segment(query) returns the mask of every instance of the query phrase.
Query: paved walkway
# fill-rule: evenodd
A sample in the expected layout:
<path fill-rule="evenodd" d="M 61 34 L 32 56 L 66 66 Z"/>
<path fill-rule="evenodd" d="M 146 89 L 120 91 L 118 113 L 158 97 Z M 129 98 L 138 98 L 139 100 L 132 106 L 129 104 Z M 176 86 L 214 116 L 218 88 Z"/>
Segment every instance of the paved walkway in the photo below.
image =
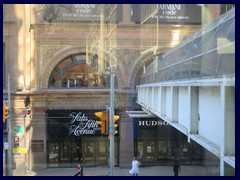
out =
<path fill-rule="evenodd" d="M 181 171 L 178 176 L 218 176 L 217 168 L 198 166 L 181 166 Z M 36 172 L 32 171 L 28 172 L 26 176 L 72 176 L 76 173 L 76 169 L 74 168 L 49 168 L 45 170 L 40 170 Z M 140 174 L 140 176 L 173 176 L 172 166 L 152 166 L 150 167 L 141 167 L 139 168 Z M 109 174 L 109 167 L 107 166 L 101 166 L 99 167 L 88 167 L 84 168 L 83 175 L 84 176 L 108 176 Z M 118 167 L 114 167 L 113 174 L 115 176 L 131 176 L 129 173 L 130 168 L 128 169 L 123 169 Z"/>

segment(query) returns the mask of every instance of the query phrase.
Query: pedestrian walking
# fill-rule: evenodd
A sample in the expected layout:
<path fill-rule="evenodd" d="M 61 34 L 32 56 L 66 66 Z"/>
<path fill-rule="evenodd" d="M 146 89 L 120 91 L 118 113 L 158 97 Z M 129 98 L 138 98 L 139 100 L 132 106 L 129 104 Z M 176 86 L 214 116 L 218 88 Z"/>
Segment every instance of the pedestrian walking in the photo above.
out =
<path fill-rule="evenodd" d="M 80 176 L 78 175 L 83 176 L 83 168 L 82 157 L 78 158 L 80 159 L 79 163 L 76 170 L 77 170 L 77 173 L 73 176 Z"/>
<path fill-rule="evenodd" d="M 180 162 L 179 158 L 175 158 L 173 165 L 173 168 L 174 176 L 178 176 L 179 172 L 180 170 L 181 172 Z"/>
<path fill-rule="evenodd" d="M 80 164 L 78 164 L 76 171 L 77 169 L 77 173 L 73 176 L 79 176 L 81 174 L 82 177 L 82 168 Z"/>
<path fill-rule="evenodd" d="M 128 172 L 134 176 L 138 176 L 139 174 L 139 167 L 140 163 L 139 162 L 137 159 L 137 157 L 134 157 L 132 163 L 132 167 L 130 171 Z"/>

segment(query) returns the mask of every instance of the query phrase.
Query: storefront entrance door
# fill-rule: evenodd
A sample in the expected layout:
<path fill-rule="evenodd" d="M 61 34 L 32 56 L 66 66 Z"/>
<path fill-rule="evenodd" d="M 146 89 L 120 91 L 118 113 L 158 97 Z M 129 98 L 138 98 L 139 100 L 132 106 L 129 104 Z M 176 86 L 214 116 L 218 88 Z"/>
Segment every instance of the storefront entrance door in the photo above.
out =
<path fill-rule="evenodd" d="M 80 160 L 82 156 L 82 154 L 81 141 L 76 142 L 68 141 L 64 141 L 62 142 L 49 142 L 48 145 L 48 167 L 76 167 Z"/>
<path fill-rule="evenodd" d="M 84 154 L 84 158 L 83 156 L 84 162 L 84 163 L 86 166 L 90 166 L 95 164 L 96 152 L 95 154 L 96 150 L 95 142 L 84 142 L 83 144 Z"/>
<path fill-rule="evenodd" d="M 108 164 L 109 150 L 109 143 L 107 139 L 105 138 L 80 138 L 74 141 L 72 140 L 63 140 L 59 142 L 48 142 L 48 167 L 76 167 L 82 157 L 82 162 L 84 166 L 91 166 L 106 165 Z"/>

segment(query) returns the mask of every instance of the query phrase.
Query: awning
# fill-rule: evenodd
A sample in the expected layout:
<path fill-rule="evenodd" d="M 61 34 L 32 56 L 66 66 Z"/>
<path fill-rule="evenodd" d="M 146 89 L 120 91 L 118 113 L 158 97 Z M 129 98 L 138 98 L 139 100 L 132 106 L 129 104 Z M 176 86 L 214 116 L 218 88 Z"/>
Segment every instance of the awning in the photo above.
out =
<path fill-rule="evenodd" d="M 153 118 L 157 117 L 157 116 L 149 112 L 141 111 L 126 111 L 126 112 L 129 116 L 131 118 Z"/>

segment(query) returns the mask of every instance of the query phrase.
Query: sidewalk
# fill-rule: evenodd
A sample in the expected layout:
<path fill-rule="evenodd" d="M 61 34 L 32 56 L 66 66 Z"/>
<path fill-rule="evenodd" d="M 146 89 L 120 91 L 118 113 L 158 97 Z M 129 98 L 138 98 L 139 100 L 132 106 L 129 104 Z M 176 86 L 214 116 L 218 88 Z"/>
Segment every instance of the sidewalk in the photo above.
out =
<path fill-rule="evenodd" d="M 199 166 L 181 166 L 181 171 L 178 176 L 218 176 L 217 173 L 218 173 L 216 168 Z M 35 172 L 31 171 L 32 172 L 28 172 L 26 176 L 72 176 L 76 173 L 76 169 L 74 168 L 48 168 L 48 169 Z M 152 166 L 150 167 L 141 167 L 139 168 L 140 174 L 140 176 L 173 176 L 172 166 Z M 109 174 L 109 167 L 107 166 L 101 166 L 99 167 L 88 167 L 84 168 L 83 175 L 84 176 L 108 176 Z M 131 176 L 129 173 L 130 168 L 128 169 L 123 169 L 118 167 L 114 167 L 113 174 L 115 176 Z"/>

